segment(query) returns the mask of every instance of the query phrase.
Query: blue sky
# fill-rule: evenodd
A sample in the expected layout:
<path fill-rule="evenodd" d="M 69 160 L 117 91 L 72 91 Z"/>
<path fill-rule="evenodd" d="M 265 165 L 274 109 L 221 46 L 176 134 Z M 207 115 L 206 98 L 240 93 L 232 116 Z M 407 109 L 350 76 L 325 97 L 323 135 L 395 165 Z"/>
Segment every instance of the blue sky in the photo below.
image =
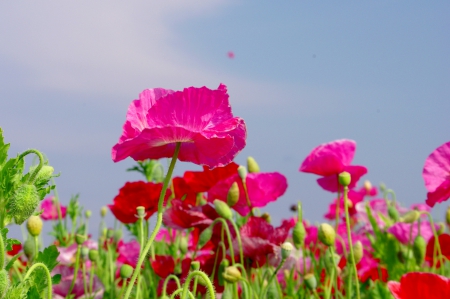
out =
<path fill-rule="evenodd" d="M 421 175 L 424 160 L 438 146 L 450 140 L 450 98 L 450 37 L 448 33 L 450 4 L 443 1 L 422 3 L 409 1 L 341 2 L 324 1 L 318 2 L 294 1 L 279 2 L 259 1 L 180 1 L 149 3 L 142 1 L 121 1 L 0 2 L 0 123 L 13 154 L 33 147 L 44 151 L 60 176 L 56 181 L 62 202 L 67 203 L 71 195 L 80 193 L 80 201 L 97 215 L 101 206 L 109 204 L 125 182 L 140 179 L 139 175 L 125 172 L 134 162 L 130 160 L 114 164 L 109 153 L 120 136 L 128 105 L 145 88 L 162 87 L 176 90 L 190 86 L 207 86 L 214 89 L 221 83 L 227 84 L 234 114 L 245 119 L 248 129 L 247 146 L 235 160 L 244 164 L 248 155 L 254 156 L 264 171 L 279 171 L 288 177 L 289 189 L 279 201 L 268 206 L 275 223 L 289 215 L 288 207 L 298 200 L 303 200 L 306 218 L 320 222 L 333 195 L 320 189 L 315 182 L 316 176 L 298 173 L 299 166 L 308 153 L 318 144 L 347 137 L 358 142 L 354 163 L 368 166 L 369 172 L 365 178 L 376 184 L 383 182 L 395 190 L 399 201 L 407 205 L 424 201 L 426 194 Z M 175 171 L 178 176 L 188 169 L 200 169 L 195 164 L 179 163 Z M 435 215 L 442 217 L 447 204 L 434 207 Z M 235 51 L 235 59 L 227 58 L 227 51 Z"/>

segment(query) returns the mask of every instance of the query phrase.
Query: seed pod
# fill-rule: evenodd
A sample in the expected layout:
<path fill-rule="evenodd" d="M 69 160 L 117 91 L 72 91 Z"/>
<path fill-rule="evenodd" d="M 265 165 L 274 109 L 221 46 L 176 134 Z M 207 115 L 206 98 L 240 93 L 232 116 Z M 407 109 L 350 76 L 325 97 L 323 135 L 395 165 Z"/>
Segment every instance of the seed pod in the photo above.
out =
<path fill-rule="evenodd" d="M 88 253 L 89 259 L 92 262 L 96 262 L 98 258 L 98 250 L 92 249 L 90 250 L 89 251 L 89 255 Z"/>
<path fill-rule="evenodd" d="M 75 236 L 75 240 L 78 245 L 82 245 L 86 240 L 87 239 L 85 235 L 80 234 L 76 234 Z"/>
<path fill-rule="evenodd" d="M 304 281 L 307 287 L 311 290 L 315 290 L 317 287 L 317 280 L 314 274 L 312 273 L 310 273 L 304 276 Z"/>
<path fill-rule="evenodd" d="M 426 250 L 426 243 L 424 238 L 420 235 L 418 235 L 415 239 L 413 245 L 413 252 L 416 263 L 419 267 L 422 266 L 423 263 L 425 258 Z"/>
<path fill-rule="evenodd" d="M 295 225 L 293 231 L 293 235 L 292 233 L 294 245 L 297 249 L 299 249 L 303 246 L 306 236 L 306 231 L 304 225 L 302 221 L 298 221 Z"/>
<path fill-rule="evenodd" d="M 39 203 L 39 196 L 36 187 L 33 185 L 24 184 L 19 187 L 16 191 L 11 201 L 11 215 L 14 217 L 16 224 L 21 224 L 31 216 L 37 207 Z"/>
<path fill-rule="evenodd" d="M 127 264 L 124 264 L 121 266 L 120 273 L 121 278 L 125 279 L 130 278 L 133 273 L 133 267 Z"/>
<path fill-rule="evenodd" d="M 238 281 L 241 277 L 241 273 L 237 267 L 233 266 L 230 266 L 226 267 L 224 272 L 222 274 L 223 278 L 229 283 L 234 283 Z"/>
<path fill-rule="evenodd" d="M 27 224 L 27 229 L 31 236 L 36 237 L 34 236 L 39 236 L 42 230 L 43 224 L 43 222 L 39 216 L 35 216 L 33 215 L 28 219 Z"/>
<path fill-rule="evenodd" d="M 233 182 L 227 194 L 227 202 L 230 207 L 233 207 L 239 200 L 239 188 L 237 182 Z"/>
<path fill-rule="evenodd" d="M 229 206 L 224 202 L 216 199 L 215 201 L 214 199 L 214 204 L 216 212 L 223 218 L 227 220 L 232 220 L 232 212 Z"/>
<path fill-rule="evenodd" d="M 247 168 L 249 173 L 256 173 L 260 172 L 260 169 L 258 164 L 254 158 L 250 156 L 247 159 Z"/>
<path fill-rule="evenodd" d="M 325 245 L 328 246 L 333 246 L 335 242 L 336 235 L 335 231 L 333 227 L 327 223 L 322 223 L 319 227 L 318 233 L 318 237 L 321 242 Z"/>
<path fill-rule="evenodd" d="M 141 218 L 142 219 L 146 216 L 145 207 L 141 206 L 138 206 L 136 209 L 137 214 L 137 218 Z"/>
<path fill-rule="evenodd" d="M 350 173 L 343 171 L 345 172 L 341 172 L 338 176 L 338 180 L 340 185 L 343 186 L 349 186 L 351 182 L 351 177 Z"/>
<path fill-rule="evenodd" d="M 89 248 L 84 246 L 81 249 L 81 258 L 86 261 L 88 259 L 89 255 Z"/>
<path fill-rule="evenodd" d="M 285 260 L 288 256 L 289 258 L 290 253 L 293 249 L 294 248 L 292 244 L 289 242 L 284 242 L 281 246 L 281 255 L 283 260 Z"/>

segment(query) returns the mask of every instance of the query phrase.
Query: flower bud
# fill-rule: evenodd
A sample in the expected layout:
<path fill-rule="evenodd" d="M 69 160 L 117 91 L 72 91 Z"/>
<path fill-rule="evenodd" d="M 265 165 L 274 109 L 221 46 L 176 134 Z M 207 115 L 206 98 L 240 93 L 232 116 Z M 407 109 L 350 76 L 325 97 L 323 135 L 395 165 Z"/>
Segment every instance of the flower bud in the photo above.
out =
<path fill-rule="evenodd" d="M 55 169 L 51 166 L 47 165 L 43 165 L 42 167 L 35 178 L 34 183 L 36 185 L 40 185 L 45 184 L 49 181 L 53 174 L 54 170 Z M 30 168 L 30 172 L 33 173 L 37 166 L 36 166 L 32 168 Z"/>
<path fill-rule="evenodd" d="M 137 218 L 143 219 L 143 217 L 144 219 L 146 215 L 145 208 L 144 206 L 139 206 L 136 208 L 137 214 Z"/>
<path fill-rule="evenodd" d="M 35 253 L 36 248 L 35 247 L 35 242 L 34 238 L 28 237 L 26 241 L 24 243 L 24 248 L 23 246 L 24 253 L 28 260 L 33 260 Z"/>
<path fill-rule="evenodd" d="M 182 237 L 180 240 L 179 247 L 180 252 L 184 255 L 187 253 L 188 249 L 188 241 L 186 237 Z"/>
<path fill-rule="evenodd" d="M 439 226 L 439 227 L 437 231 L 437 235 L 440 235 L 444 233 L 445 231 L 445 224 L 442 222 L 440 222 L 436 224 Z"/>
<path fill-rule="evenodd" d="M 450 206 L 449 206 L 446 211 L 445 219 L 448 226 L 449 225 L 450 227 Z"/>
<path fill-rule="evenodd" d="M 294 227 L 292 235 L 294 244 L 297 249 L 299 249 L 303 246 L 306 236 L 306 231 L 304 225 L 302 221 L 297 221 L 297 222 Z"/>
<path fill-rule="evenodd" d="M 200 262 L 198 261 L 192 261 L 190 266 L 192 271 L 195 271 L 200 269 Z"/>
<path fill-rule="evenodd" d="M 396 222 L 399 220 L 399 215 L 398 211 L 396 207 L 392 205 L 389 205 L 388 208 L 388 214 L 390 218 Z"/>
<path fill-rule="evenodd" d="M 80 234 L 76 234 L 75 236 L 75 240 L 78 245 L 82 245 L 86 240 L 87 239 L 85 235 Z"/>
<path fill-rule="evenodd" d="M 39 216 L 35 216 L 33 215 L 28 219 L 27 224 L 27 229 L 31 236 L 36 237 L 34 236 L 39 236 L 42 230 L 43 224 L 43 222 Z"/>
<path fill-rule="evenodd" d="M 127 264 L 124 264 L 121 266 L 120 273 L 121 278 L 126 279 L 131 277 L 133 273 L 133 267 Z"/>
<path fill-rule="evenodd" d="M 372 185 L 370 181 L 368 180 L 367 179 L 364 183 L 364 187 L 367 193 L 369 193 L 372 189 Z"/>
<path fill-rule="evenodd" d="M 208 243 L 212 236 L 212 228 L 210 227 L 208 227 L 202 231 L 199 237 L 199 240 L 197 244 L 199 250 L 200 249 L 207 243 Z"/>
<path fill-rule="evenodd" d="M 81 247 L 81 257 L 83 260 L 87 260 L 89 256 L 89 248 L 85 246 Z"/>
<path fill-rule="evenodd" d="M 91 210 L 86 210 L 85 213 L 85 218 L 88 219 L 90 218 L 92 214 Z"/>
<path fill-rule="evenodd" d="M 317 287 L 317 281 L 315 275 L 313 273 L 309 273 L 304 276 L 304 281 L 307 287 L 311 290 L 315 290 Z"/>
<path fill-rule="evenodd" d="M 107 213 L 107 207 L 105 206 L 103 206 L 100 211 L 100 214 L 103 219 L 106 215 Z"/>
<path fill-rule="evenodd" d="M 227 197 L 227 202 L 230 207 L 233 207 L 239 200 L 239 189 L 238 184 L 237 182 L 233 182 L 228 192 Z"/>
<path fill-rule="evenodd" d="M 351 177 L 350 173 L 343 171 L 345 172 L 341 172 L 338 176 L 338 180 L 340 185 L 346 187 L 344 186 L 349 186 L 351 182 Z"/>
<path fill-rule="evenodd" d="M 237 170 L 238 172 L 239 177 L 244 181 L 245 181 L 247 174 L 247 170 L 244 166 L 240 165 L 242 166 L 239 166 Z"/>
<path fill-rule="evenodd" d="M 98 258 L 99 252 L 98 254 L 98 250 L 92 249 L 90 250 L 89 251 L 88 257 L 89 255 L 89 260 L 92 262 L 96 262 Z"/>
<path fill-rule="evenodd" d="M 327 223 L 323 223 L 319 226 L 318 233 L 318 237 L 321 242 L 325 245 L 328 246 L 333 246 L 335 242 L 336 233 L 333 227 Z"/>
<path fill-rule="evenodd" d="M 223 260 L 222 260 L 219 266 L 219 270 L 218 273 L 222 273 L 226 270 L 224 269 L 229 266 L 229 261 L 225 259 Z M 220 286 L 223 286 L 224 284 L 224 279 L 222 275 L 218 275 L 218 281 Z"/>
<path fill-rule="evenodd" d="M 226 267 L 224 272 L 222 274 L 223 278 L 229 283 L 234 283 L 238 281 L 241 277 L 241 273 L 237 267 L 233 266 L 230 266 Z"/>
<path fill-rule="evenodd" d="M 421 267 L 424 261 L 426 252 L 426 245 L 427 245 L 424 238 L 420 235 L 417 235 L 414 241 L 413 246 L 413 252 L 416 263 L 419 267 Z"/>
<path fill-rule="evenodd" d="M 357 242 L 353 244 L 353 251 L 355 262 L 355 264 L 358 264 L 361 260 L 363 256 L 363 250 L 362 243 L 359 241 L 357 241 Z M 348 260 L 351 264 L 352 260 L 349 256 Z"/>
<path fill-rule="evenodd" d="M 292 244 L 289 242 L 284 242 L 281 246 L 281 255 L 283 260 L 289 257 L 289 256 L 291 252 L 294 248 Z"/>
<path fill-rule="evenodd" d="M 0 298 L 5 298 L 4 296 L 6 293 L 10 285 L 10 280 L 8 272 L 4 269 L 1 269 L 0 272 Z"/>
<path fill-rule="evenodd" d="M 11 200 L 11 215 L 14 217 L 16 224 L 21 224 L 31 216 L 37 207 L 39 203 L 39 196 L 36 187 L 33 185 L 24 184 L 19 187 L 16 191 L 14 195 Z"/>
<path fill-rule="evenodd" d="M 254 158 L 250 156 L 247 159 L 247 164 L 248 172 L 251 173 L 256 173 L 260 172 L 260 169 L 258 164 Z"/>
<path fill-rule="evenodd" d="M 115 233 L 116 232 L 112 229 L 110 227 L 107 231 L 106 235 L 108 239 L 113 238 Z"/>
<path fill-rule="evenodd" d="M 265 222 L 271 223 L 271 217 L 269 213 L 265 212 L 261 215 L 262 220 L 263 219 L 267 221 Z"/>
<path fill-rule="evenodd" d="M 214 199 L 214 204 L 216 212 L 223 218 L 227 220 L 231 220 L 232 218 L 232 212 L 229 206 L 224 202 L 216 199 L 215 201 Z"/>
<path fill-rule="evenodd" d="M 400 221 L 406 223 L 413 223 L 419 219 L 420 215 L 420 213 L 416 210 L 411 210 L 401 217 L 400 216 Z"/>

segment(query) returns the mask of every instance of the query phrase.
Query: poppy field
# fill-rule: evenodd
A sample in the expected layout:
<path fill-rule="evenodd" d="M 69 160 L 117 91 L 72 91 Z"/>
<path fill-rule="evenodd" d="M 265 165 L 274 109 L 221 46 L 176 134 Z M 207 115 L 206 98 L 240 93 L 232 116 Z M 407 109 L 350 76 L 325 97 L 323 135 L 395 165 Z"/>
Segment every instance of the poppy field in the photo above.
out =
<path fill-rule="evenodd" d="M 15 156 L 8 151 L 7 134 L 0 129 L 0 245 L 0 298 L 196 298 L 289 299 L 312 298 L 318 299 L 371 298 L 377 299 L 450 298 L 450 209 L 441 212 L 441 219 L 433 219 L 431 212 L 434 206 L 450 199 L 450 141 L 441 145 L 424 158 L 423 179 L 428 192 L 426 199 L 411 206 L 402 206 L 396 199 L 395 191 L 384 185 L 375 186 L 363 178 L 368 171 L 365 166 L 352 164 L 357 142 L 347 139 L 339 139 L 319 145 L 306 154 L 298 167 L 300 172 L 317 176 L 317 185 L 304 187 L 320 188 L 332 198 L 322 223 L 311 224 L 301 202 L 291 207 L 292 212 L 278 226 L 272 223 L 270 214 L 259 209 L 281 199 L 288 187 L 286 176 L 278 172 L 261 172 L 257 160 L 248 156 L 246 165 L 238 165 L 233 161 L 246 145 L 247 129 L 244 119 L 233 115 L 226 86 L 221 83 L 217 89 L 189 87 L 179 91 L 160 88 L 143 90 L 129 106 L 123 129 L 111 151 L 112 161 L 119 162 L 130 157 L 137 163 L 128 170 L 142 174 L 142 180 L 124 183 L 107 207 L 93 213 L 74 196 L 66 207 L 60 203 L 57 191 L 58 176 L 50 161 L 38 149 L 29 149 Z M 177 160 L 203 166 L 203 171 L 186 171 L 180 178 L 173 175 Z M 9 226 L 22 225 L 27 237 L 23 242 L 8 236 Z M 42 227 L 51 226 L 52 244 L 42 242 Z M 91 227 L 88 221 L 98 213 L 102 218 L 100 227 Z M 115 227 L 108 227 L 103 220 L 108 213 L 115 215 Z M 26 156 L 34 157 L 32 165 L 25 165 Z M 162 158 L 171 160 L 167 168 L 163 167 Z M 150 225 L 150 217 L 156 218 L 156 225 Z"/>

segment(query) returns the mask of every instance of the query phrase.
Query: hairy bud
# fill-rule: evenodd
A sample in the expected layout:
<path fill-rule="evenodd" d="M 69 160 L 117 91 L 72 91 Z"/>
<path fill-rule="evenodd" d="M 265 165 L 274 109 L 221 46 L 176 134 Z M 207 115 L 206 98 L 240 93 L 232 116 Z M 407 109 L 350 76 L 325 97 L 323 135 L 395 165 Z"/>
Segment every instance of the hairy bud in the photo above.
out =
<path fill-rule="evenodd" d="M 11 213 L 15 220 L 16 224 L 21 224 L 31 216 L 37 207 L 39 203 L 39 196 L 36 187 L 33 185 L 24 184 L 17 189 L 11 201 Z"/>
<path fill-rule="evenodd" d="M 327 223 L 322 223 L 319 227 L 318 233 L 318 237 L 321 242 L 325 245 L 328 246 L 333 246 L 335 242 L 336 235 L 335 231 L 333 227 Z"/>
<path fill-rule="evenodd" d="M 228 266 L 227 268 L 226 266 L 224 273 L 223 271 L 222 275 L 225 280 L 226 281 L 230 283 L 234 283 L 238 281 L 241 277 L 241 273 L 237 267 L 233 266 Z"/>
<path fill-rule="evenodd" d="M 4 269 L 1 269 L 0 272 L 0 298 L 4 298 L 4 296 L 6 293 L 10 285 L 10 280 L 8 272 Z"/>
<path fill-rule="evenodd" d="M 41 169 L 39 171 L 34 181 L 35 186 L 36 185 L 40 185 L 45 184 L 49 181 L 53 174 L 54 170 L 55 169 L 51 166 L 47 165 L 43 165 Z M 35 170 L 37 166 L 30 168 L 30 172 L 34 172 L 34 168 Z"/>
<path fill-rule="evenodd" d="M 306 230 L 302 221 L 297 221 L 297 222 L 294 227 L 292 235 L 293 239 L 294 245 L 297 249 L 299 249 L 303 246 L 306 236 Z"/>
<path fill-rule="evenodd" d="M 34 236 L 39 236 L 42 230 L 43 224 L 43 222 L 39 216 L 34 216 L 34 215 L 30 217 L 27 222 L 27 229 L 31 236 L 36 237 Z"/>

